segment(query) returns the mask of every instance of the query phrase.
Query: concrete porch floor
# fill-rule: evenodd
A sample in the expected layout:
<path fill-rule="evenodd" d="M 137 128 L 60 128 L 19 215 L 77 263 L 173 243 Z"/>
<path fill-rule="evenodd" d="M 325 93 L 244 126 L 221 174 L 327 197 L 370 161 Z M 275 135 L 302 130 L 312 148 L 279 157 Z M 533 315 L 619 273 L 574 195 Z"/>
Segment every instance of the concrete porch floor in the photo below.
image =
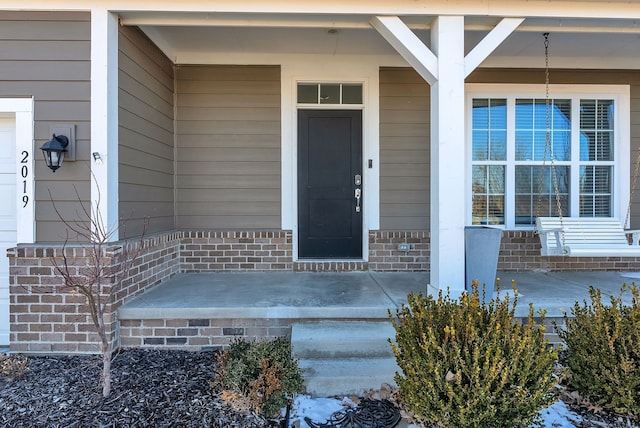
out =
<path fill-rule="evenodd" d="M 396 308 L 406 301 L 409 292 L 437 293 L 436 289 L 429 285 L 429 272 L 397 273 L 367 272 L 333 273 L 294 273 L 290 272 L 266 273 L 198 273 L 180 274 L 122 306 L 118 312 L 119 319 L 268 318 L 369 319 L 388 318 L 387 310 Z M 501 280 L 501 293 L 510 292 L 513 279 L 519 292 L 519 302 L 515 316 L 527 316 L 528 304 L 532 303 L 535 309 L 547 309 L 547 317 L 560 317 L 573 306 L 574 302 L 589 299 L 589 286 L 600 288 L 607 303 L 609 295 L 618 295 L 622 283 L 640 282 L 640 272 L 517 272 L 499 272 L 498 276 Z M 627 293 L 624 300 L 630 303 L 631 295 Z"/>

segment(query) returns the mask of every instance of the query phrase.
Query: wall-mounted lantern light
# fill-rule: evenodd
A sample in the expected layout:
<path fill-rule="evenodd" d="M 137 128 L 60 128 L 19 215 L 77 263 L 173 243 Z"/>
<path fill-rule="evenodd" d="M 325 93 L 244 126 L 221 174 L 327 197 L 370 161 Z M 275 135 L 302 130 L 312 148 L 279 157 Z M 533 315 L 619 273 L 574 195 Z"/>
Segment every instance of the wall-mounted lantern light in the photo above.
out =
<path fill-rule="evenodd" d="M 43 144 L 41 148 L 43 153 L 46 165 L 54 172 L 62 165 L 65 155 L 68 152 L 67 147 L 69 143 L 69 139 L 63 135 L 56 135 L 54 132 L 52 139 Z"/>

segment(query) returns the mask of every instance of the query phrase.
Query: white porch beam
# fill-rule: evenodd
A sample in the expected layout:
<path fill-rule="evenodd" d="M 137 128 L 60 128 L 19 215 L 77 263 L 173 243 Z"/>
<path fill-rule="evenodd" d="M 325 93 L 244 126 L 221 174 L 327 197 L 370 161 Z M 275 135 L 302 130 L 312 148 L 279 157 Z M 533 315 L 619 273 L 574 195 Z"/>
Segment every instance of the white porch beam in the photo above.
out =
<path fill-rule="evenodd" d="M 464 60 L 465 72 L 465 77 L 469 76 L 507 37 L 513 33 L 516 29 L 524 20 L 524 18 L 504 18 L 467 54 Z"/>
<path fill-rule="evenodd" d="M 438 57 L 437 73 L 439 78 L 431 87 L 431 177 L 431 225 L 430 280 L 432 285 L 442 289 L 449 287 L 451 294 L 455 296 L 465 290 L 465 241 L 464 236 L 466 199 L 465 184 L 466 171 L 464 154 L 465 150 L 465 135 L 464 80 L 465 76 L 464 53 L 464 16 L 440 16 L 432 29 L 431 38 L 432 48 Z"/>
<path fill-rule="evenodd" d="M 269 13 L 327 14 L 332 15 L 353 14 L 419 16 L 425 15 L 440 16 L 452 15 L 514 17 L 524 16 L 580 18 L 640 19 L 640 3 L 632 0 L 565 0 L 543 1 L 507 0 L 432 0 L 428 2 L 412 0 L 399 0 L 391 2 L 387 0 L 369 0 L 365 2 L 358 0 L 327 0 L 320 2 L 281 0 L 247 0 L 243 1 L 231 0 L 218 1 L 204 0 L 153 0 L 95 0 L 91 2 L 84 0 L 61 0 L 52 5 L 52 0 L 3 0 L 0 10 L 87 10 L 91 7 L 104 8 L 119 12 L 132 11 L 140 12 L 151 11 L 186 12 Z"/>
<path fill-rule="evenodd" d="M 0 9 L 29 10 L 88 10 L 88 2 L 94 7 L 108 8 L 114 11 L 153 11 L 230 12 L 338 14 L 401 15 L 405 16 L 429 14 L 435 16 L 462 14 L 469 16 L 501 16 L 578 17 L 629 19 L 640 19 L 640 3 L 632 0 L 565 0 L 543 1 L 505 0 L 432 0 L 428 2 L 411 0 L 398 0 L 391 2 L 387 0 L 368 0 L 365 5 L 361 0 L 327 0 L 320 2 L 306 2 L 287 0 L 247 0 L 240 2 L 236 0 L 217 1 L 205 0 L 183 0 L 178 2 L 174 0 L 95 0 L 91 2 L 84 0 L 59 0 L 52 6 L 51 0 L 4 0 Z"/>
<path fill-rule="evenodd" d="M 438 79 L 438 59 L 411 30 L 401 19 L 396 16 L 376 16 L 371 19 L 371 24 L 396 50 L 430 85 L 434 84 Z"/>
<path fill-rule="evenodd" d="M 191 12 L 122 12 L 120 16 L 120 24 L 124 26 L 165 27 L 165 26 L 198 27 L 284 28 L 359 29 L 371 29 L 370 15 L 335 15 L 328 18 L 324 15 L 296 14 L 255 14 Z M 517 32 L 553 33 L 636 34 L 640 33 L 636 20 L 630 19 L 622 20 L 541 18 L 527 18 L 525 23 L 517 27 Z M 431 30 L 431 19 L 426 16 L 405 16 L 402 21 L 412 30 Z M 497 27 L 495 23 L 467 23 L 465 25 L 465 31 L 476 31 L 483 32 L 490 31 Z M 503 18 L 503 20 L 516 20 L 524 18 Z"/>
<path fill-rule="evenodd" d="M 119 239 L 118 222 L 118 21 L 117 16 L 105 9 L 92 9 L 91 15 L 91 152 L 99 154 L 103 164 L 96 163 L 91 156 L 91 209 L 94 222 L 101 222 L 108 231 L 114 231 L 109 240 L 115 241 Z"/>
<path fill-rule="evenodd" d="M 369 15 L 339 15 L 328 18 L 324 15 L 276 14 L 249 14 L 227 13 L 155 13 L 151 12 L 143 13 L 123 13 L 120 19 L 120 24 L 126 26 L 187 26 L 210 27 L 247 27 L 270 28 L 317 28 L 328 29 L 332 28 L 345 29 L 370 29 Z M 429 25 L 422 23 L 419 28 L 427 29 Z"/>

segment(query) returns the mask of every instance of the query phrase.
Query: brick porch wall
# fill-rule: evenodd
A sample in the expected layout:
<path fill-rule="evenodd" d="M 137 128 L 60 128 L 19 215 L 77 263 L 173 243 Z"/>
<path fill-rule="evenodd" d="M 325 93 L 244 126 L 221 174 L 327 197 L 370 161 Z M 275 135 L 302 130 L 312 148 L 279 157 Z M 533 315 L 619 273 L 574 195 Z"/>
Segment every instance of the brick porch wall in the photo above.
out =
<path fill-rule="evenodd" d="M 533 231 L 505 231 L 502 237 L 498 265 L 498 270 L 512 272 L 519 272 L 536 270 L 559 271 L 635 271 L 640 270 L 640 257 L 580 257 L 540 256 L 541 248 L 539 238 Z M 369 271 L 429 271 L 430 249 L 430 234 L 426 231 L 414 231 L 410 232 L 394 231 L 369 231 Z M 398 251 L 398 245 L 402 243 L 410 243 L 410 251 Z"/>
<path fill-rule="evenodd" d="M 253 271 L 291 271 L 293 267 L 292 260 L 292 233 L 289 229 L 279 231 L 222 231 L 200 232 L 182 232 L 180 243 L 180 267 L 182 272 Z"/>
<path fill-rule="evenodd" d="M 502 239 L 498 266 L 498 270 L 513 272 L 538 270 L 557 271 L 635 271 L 640 270 L 640 257 L 574 257 L 552 256 L 540 256 L 540 246 L 539 237 L 532 231 L 504 231 Z"/>
<path fill-rule="evenodd" d="M 116 296 L 111 308 L 112 313 L 127 300 L 180 272 L 251 271 L 346 271 L 352 270 L 391 271 L 429 271 L 430 233 L 411 231 L 370 231 L 369 236 L 369 262 L 292 262 L 292 232 L 279 231 L 193 232 L 177 231 L 145 238 L 141 255 L 124 281 L 124 287 Z M 96 353 L 99 349 L 98 339 L 86 308 L 85 297 L 64 289 L 61 276 L 55 274 L 51 258 L 62 256 L 62 247 L 28 245 L 9 250 L 10 274 L 10 298 L 11 350 L 20 352 Z M 159 346 L 145 341 L 148 333 L 162 340 L 164 346 L 191 346 L 204 341 L 191 335 L 197 330 L 199 337 L 205 328 L 217 329 L 201 346 L 221 346 L 242 329 L 242 336 L 251 337 L 263 333 L 269 336 L 285 334 L 283 325 L 258 326 L 255 320 L 241 325 L 239 320 L 232 320 L 225 324 L 222 320 L 208 320 L 208 325 L 191 325 L 192 320 L 163 321 L 140 321 L 139 325 L 123 323 L 119 328 L 130 329 L 124 337 L 132 338 L 130 342 L 121 344 L 117 321 L 111 317 L 110 325 L 116 346 Z M 503 235 L 498 269 L 511 272 L 539 269 L 555 271 L 602 270 L 625 271 L 640 270 L 640 258 L 605 257 L 597 258 L 541 257 L 538 237 L 531 231 L 507 231 Z M 68 246 L 65 251 L 75 270 L 88 266 L 88 254 L 85 248 Z M 121 264 L 121 242 L 106 249 L 105 255 L 114 269 Z M 409 251 L 397 250 L 400 243 L 410 244 Z M 129 251 L 133 251 L 139 243 L 128 240 Z"/>
<path fill-rule="evenodd" d="M 8 250 L 10 269 L 10 345 L 12 351 L 33 353 L 42 352 L 81 353 L 95 353 L 100 351 L 99 340 L 89 314 L 85 297 L 64 286 L 63 278 L 57 274 L 53 265 L 52 256 L 59 260 L 66 254 L 71 273 L 78 273 L 90 264 L 91 248 L 70 245 L 63 249 L 61 245 L 56 248 L 36 246 L 23 246 Z M 108 332 L 114 340 L 114 346 L 119 346 L 118 324 L 113 314 L 127 299 L 141 294 L 149 288 L 179 272 L 178 255 L 179 234 L 166 234 L 145 239 L 141 244 L 138 240 L 126 242 L 129 255 L 142 245 L 142 251 L 127 276 L 123 280 L 123 286 L 108 309 Z M 121 245 L 112 245 L 104 248 L 103 252 L 105 268 L 115 271 L 122 265 L 123 249 Z"/>
<path fill-rule="evenodd" d="M 404 271 L 429 271 L 430 234 L 426 231 L 386 231 L 378 230 L 369 232 L 369 270 L 376 271 L 387 271 L 391 272 Z M 402 251 L 398 250 L 398 244 L 408 244 L 410 248 L 409 251 Z"/>
<path fill-rule="evenodd" d="M 86 306 L 85 296 L 75 295 L 64 288 L 62 277 L 55 275 L 51 257 L 59 258 L 63 256 L 62 248 L 19 248 L 7 250 L 10 264 L 10 343 L 12 351 L 29 352 L 95 352 L 99 350 L 98 337 L 93 331 Z M 76 272 L 87 264 L 89 254 L 82 249 L 68 247 L 66 251 L 71 272 Z"/>
<path fill-rule="evenodd" d="M 121 320 L 121 347 L 150 348 L 167 348 L 200 350 L 204 348 L 219 349 L 229 345 L 232 340 L 240 337 L 247 340 L 268 339 L 279 337 L 289 337 L 291 332 L 291 325 L 298 320 L 286 319 L 146 319 L 142 320 Z"/>

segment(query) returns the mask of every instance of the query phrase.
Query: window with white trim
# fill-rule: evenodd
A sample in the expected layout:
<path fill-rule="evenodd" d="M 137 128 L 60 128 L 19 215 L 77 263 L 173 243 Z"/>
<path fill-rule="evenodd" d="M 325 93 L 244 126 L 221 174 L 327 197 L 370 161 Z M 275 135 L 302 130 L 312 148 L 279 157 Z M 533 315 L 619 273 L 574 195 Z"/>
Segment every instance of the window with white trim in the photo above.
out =
<path fill-rule="evenodd" d="M 471 181 L 471 224 L 500 225 L 512 228 L 533 226 L 536 216 L 558 216 L 558 207 L 564 216 L 599 217 L 613 217 L 618 214 L 614 192 L 618 171 L 615 156 L 619 139 L 617 106 L 619 95 L 602 93 L 554 94 L 547 104 L 543 91 L 536 93 L 468 93 L 468 136 L 470 145 Z"/>
<path fill-rule="evenodd" d="M 363 103 L 363 85 L 360 83 L 326 83 L 304 82 L 297 83 L 297 100 L 298 104 L 326 104 L 357 105 Z"/>

